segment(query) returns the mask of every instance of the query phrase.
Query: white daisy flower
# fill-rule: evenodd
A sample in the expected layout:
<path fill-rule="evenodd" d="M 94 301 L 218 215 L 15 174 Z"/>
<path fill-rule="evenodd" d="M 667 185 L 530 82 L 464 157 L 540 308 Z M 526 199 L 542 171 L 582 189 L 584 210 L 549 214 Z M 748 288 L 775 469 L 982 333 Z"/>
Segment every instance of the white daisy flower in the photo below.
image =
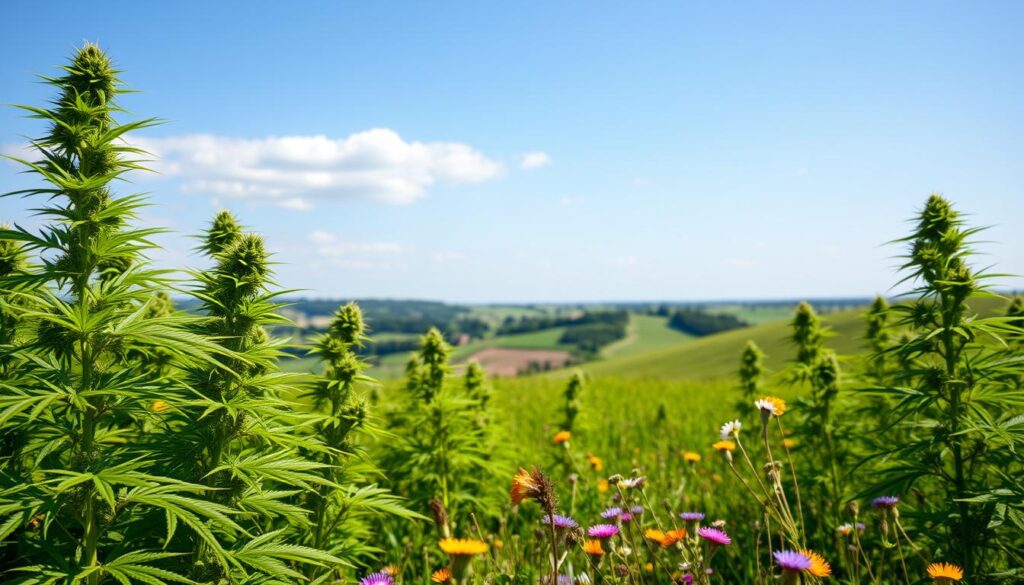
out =
<path fill-rule="evenodd" d="M 727 440 L 738 437 L 739 432 L 742 426 L 740 420 L 733 420 L 735 421 L 728 422 L 721 427 L 720 436 L 722 440 Z"/>
<path fill-rule="evenodd" d="M 775 404 L 771 401 L 766 399 L 760 399 L 755 402 L 755 406 L 760 410 L 774 415 L 778 414 Z"/>

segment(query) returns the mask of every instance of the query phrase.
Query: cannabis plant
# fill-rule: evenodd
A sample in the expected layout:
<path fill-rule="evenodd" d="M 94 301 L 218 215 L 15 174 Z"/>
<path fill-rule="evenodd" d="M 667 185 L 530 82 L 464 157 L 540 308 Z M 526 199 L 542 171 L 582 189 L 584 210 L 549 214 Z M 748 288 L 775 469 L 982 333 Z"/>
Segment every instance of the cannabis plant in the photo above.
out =
<path fill-rule="evenodd" d="M 741 363 L 739 371 L 741 398 L 737 405 L 737 409 L 740 414 L 746 416 L 751 414 L 755 409 L 754 403 L 758 399 L 763 387 L 763 379 L 765 372 L 764 361 L 765 355 L 753 340 L 747 342 L 741 357 Z"/>
<path fill-rule="evenodd" d="M 915 520 L 927 528 L 939 555 L 962 564 L 967 579 L 976 582 L 994 582 L 999 578 L 1021 577 L 1024 519 L 1024 470 L 1019 454 L 1024 445 L 1024 420 L 1019 413 L 1024 396 L 1016 382 L 1022 370 L 1022 357 L 1003 340 L 1020 334 L 1019 323 L 1007 316 L 980 317 L 971 306 L 972 301 L 994 296 L 987 283 L 995 276 L 971 266 L 971 239 L 980 229 L 967 227 L 958 212 L 942 196 L 932 195 L 916 218 L 914 233 L 899 241 L 906 246 L 904 281 L 915 285 L 902 302 L 891 307 L 898 325 L 908 330 L 908 339 L 885 351 L 910 367 L 894 372 L 892 383 L 873 390 L 894 398 L 894 413 L 907 430 L 907 439 L 896 442 L 878 456 L 884 458 L 883 479 L 875 490 L 906 492 L 914 487 L 925 495 L 924 507 Z"/>

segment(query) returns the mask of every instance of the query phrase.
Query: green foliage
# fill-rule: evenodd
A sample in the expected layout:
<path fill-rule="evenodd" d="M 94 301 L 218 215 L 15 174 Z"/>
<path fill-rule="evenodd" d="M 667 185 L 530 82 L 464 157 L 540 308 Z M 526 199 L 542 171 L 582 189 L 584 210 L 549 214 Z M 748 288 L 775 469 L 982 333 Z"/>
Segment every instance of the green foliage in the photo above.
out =
<path fill-rule="evenodd" d="M 739 372 L 741 399 L 737 406 L 737 410 L 742 414 L 751 414 L 754 409 L 754 403 L 762 392 L 763 380 L 765 373 L 764 361 L 765 355 L 754 341 L 749 340 L 742 354 Z"/>

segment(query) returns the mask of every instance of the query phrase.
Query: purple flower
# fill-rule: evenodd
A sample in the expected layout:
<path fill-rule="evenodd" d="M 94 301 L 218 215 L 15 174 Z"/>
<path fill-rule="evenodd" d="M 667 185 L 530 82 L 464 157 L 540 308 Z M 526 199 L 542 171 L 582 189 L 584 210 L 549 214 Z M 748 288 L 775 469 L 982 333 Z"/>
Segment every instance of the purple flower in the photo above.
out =
<path fill-rule="evenodd" d="M 598 524 L 590 527 L 588 530 L 588 535 L 592 538 L 600 539 L 602 540 L 609 539 L 615 536 L 619 531 L 618 526 L 607 524 Z"/>
<path fill-rule="evenodd" d="M 622 508 L 618 507 L 611 507 L 602 512 L 600 515 L 603 519 L 612 520 L 618 518 L 623 512 Z"/>
<path fill-rule="evenodd" d="M 698 522 L 704 519 L 705 515 L 700 512 L 684 512 L 679 515 L 682 520 L 689 522 Z"/>
<path fill-rule="evenodd" d="M 635 505 L 630 508 L 630 513 L 635 516 L 642 515 L 644 512 L 644 507 L 640 505 Z"/>
<path fill-rule="evenodd" d="M 690 585 L 692 584 L 694 580 L 693 576 L 689 573 L 688 573 L 683 576 L 683 580 L 686 585 Z"/>
<path fill-rule="evenodd" d="M 776 563 L 785 571 L 801 572 L 811 567 L 812 561 L 805 555 L 798 552 L 786 550 L 781 550 L 773 553 Z"/>
<path fill-rule="evenodd" d="M 629 522 L 633 520 L 633 516 L 631 513 L 625 512 L 624 511 L 619 517 L 620 522 Z"/>
<path fill-rule="evenodd" d="M 542 524 L 553 524 L 554 527 L 560 529 L 572 529 L 578 527 L 578 523 L 570 517 L 556 514 L 553 518 L 553 521 L 548 515 L 544 515 L 541 519 Z"/>
<path fill-rule="evenodd" d="M 360 580 L 360 585 L 394 585 L 394 581 L 392 577 L 386 573 L 382 572 L 376 572 L 368 575 Z"/>
<path fill-rule="evenodd" d="M 698 530 L 698 535 L 702 538 L 709 541 L 714 544 L 723 545 L 731 544 L 732 540 L 724 531 L 716 528 L 707 527 L 703 527 Z"/>
<path fill-rule="evenodd" d="M 859 532 L 864 532 L 866 529 L 866 525 L 863 523 L 858 523 L 860 522 L 856 523 L 856 527 Z"/>
<path fill-rule="evenodd" d="M 895 508 L 899 501 L 899 496 L 881 496 L 876 498 L 872 502 L 872 507 L 879 509 L 890 509 Z"/>

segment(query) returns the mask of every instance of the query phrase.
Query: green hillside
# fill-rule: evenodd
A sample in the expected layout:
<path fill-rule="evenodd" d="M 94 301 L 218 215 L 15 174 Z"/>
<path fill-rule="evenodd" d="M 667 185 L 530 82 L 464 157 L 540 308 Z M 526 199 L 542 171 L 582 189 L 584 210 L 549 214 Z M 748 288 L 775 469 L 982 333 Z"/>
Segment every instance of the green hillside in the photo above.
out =
<path fill-rule="evenodd" d="M 626 337 L 607 346 L 602 352 L 602 356 L 608 358 L 629 356 L 651 351 L 673 345 L 694 338 L 690 335 L 669 327 L 666 318 L 652 315 L 631 314 Z"/>

